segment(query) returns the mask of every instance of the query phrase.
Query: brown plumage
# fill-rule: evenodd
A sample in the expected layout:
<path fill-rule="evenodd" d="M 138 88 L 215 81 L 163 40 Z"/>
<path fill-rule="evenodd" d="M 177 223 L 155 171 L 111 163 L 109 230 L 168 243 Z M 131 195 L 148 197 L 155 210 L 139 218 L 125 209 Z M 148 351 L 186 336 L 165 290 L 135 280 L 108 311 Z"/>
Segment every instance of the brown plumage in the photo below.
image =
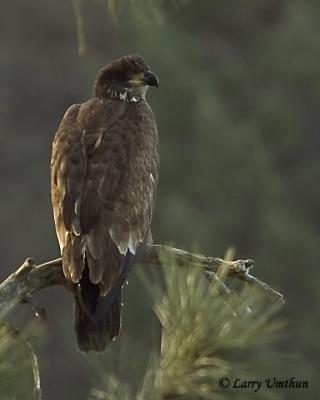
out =
<path fill-rule="evenodd" d="M 101 70 L 95 83 L 93 97 L 83 104 L 72 105 L 65 114 L 54 138 L 51 162 L 51 192 L 56 230 L 62 256 L 63 272 L 68 283 L 75 293 L 74 316 L 75 327 L 79 348 L 83 351 L 103 351 L 108 343 L 120 332 L 121 288 L 125 279 L 137 256 L 141 252 L 149 234 L 154 199 L 158 176 L 158 136 L 153 113 L 145 99 L 145 94 L 148 86 L 158 86 L 158 80 L 140 56 L 127 56 L 113 62 Z"/>

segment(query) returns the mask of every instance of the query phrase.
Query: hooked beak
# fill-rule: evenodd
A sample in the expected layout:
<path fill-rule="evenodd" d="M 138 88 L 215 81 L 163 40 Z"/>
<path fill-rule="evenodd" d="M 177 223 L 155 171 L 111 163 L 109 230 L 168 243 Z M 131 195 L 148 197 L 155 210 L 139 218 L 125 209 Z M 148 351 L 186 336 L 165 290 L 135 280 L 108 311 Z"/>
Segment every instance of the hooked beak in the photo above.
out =
<path fill-rule="evenodd" d="M 153 72 L 149 70 L 144 75 L 144 79 L 143 79 L 145 84 L 149 86 L 154 86 L 158 88 L 159 84 L 159 79 Z"/>

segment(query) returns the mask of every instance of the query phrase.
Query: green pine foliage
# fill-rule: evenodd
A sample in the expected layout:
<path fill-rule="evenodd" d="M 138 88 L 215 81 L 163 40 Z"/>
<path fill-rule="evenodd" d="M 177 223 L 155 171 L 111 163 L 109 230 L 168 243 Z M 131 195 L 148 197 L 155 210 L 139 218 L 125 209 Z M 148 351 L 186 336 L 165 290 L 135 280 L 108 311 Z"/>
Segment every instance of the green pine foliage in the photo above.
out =
<path fill-rule="evenodd" d="M 27 344 L 25 336 L 6 324 L 1 324 L 0 329 L 0 396 L 1 400 L 28 400 L 34 399 L 33 390 L 33 377 L 32 364 L 30 354 L 30 349 Z"/>
<path fill-rule="evenodd" d="M 263 366 L 257 367 L 262 357 L 266 366 L 275 356 L 271 343 L 284 325 L 274 316 L 280 306 L 254 290 L 244 289 L 228 301 L 210 286 L 199 269 L 177 267 L 165 261 L 164 273 L 165 291 L 160 290 L 160 284 L 149 283 L 148 288 L 154 303 L 154 311 L 162 326 L 161 353 L 153 351 L 141 387 L 135 395 L 130 390 L 130 381 L 124 384 L 113 375 L 108 375 L 104 382 L 104 390 L 92 390 L 90 400 L 135 399 L 139 400 L 186 399 L 211 399 L 230 398 L 249 399 L 251 392 L 240 393 L 231 389 L 219 388 L 219 378 L 228 377 L 232 382 L 235 378 L 246 379 L 254 379 L 267 373 Z M 254 393 L 255 397 L 263 399 L 276 398 L 277 392 L 260 390 L 259 393 Z M 281 364 L 281 356 L 277 355 L 277 362 Z"/>

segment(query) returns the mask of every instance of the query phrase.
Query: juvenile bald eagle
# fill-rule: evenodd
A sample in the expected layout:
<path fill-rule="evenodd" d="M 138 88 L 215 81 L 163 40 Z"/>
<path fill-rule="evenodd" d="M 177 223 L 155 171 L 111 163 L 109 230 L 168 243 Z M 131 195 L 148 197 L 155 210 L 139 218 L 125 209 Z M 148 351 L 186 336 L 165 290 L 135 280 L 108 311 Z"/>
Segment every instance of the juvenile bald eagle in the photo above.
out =
<path fill-rule="evenodd" d="M 141 57 L 134 55 L 124 57 L 112 62 L 101 70 L 94 84 L 93 96 L 85 103 L 72 105 L 66 112 L 56 133 L 53 144 L 51 162 L 51 193 L 56 231 L 62 256 L 63 273 L 68 284 L 75 294 L 74 311 L 74 322 L 79 349 L 85 352 L 92 350 L 102 352 L 111 340 L 120 333 L 121 289 L 128 273 L 147 240 L 149 233 L 156 187 L 158 178 L 158 137 L 154 115 L 145 98 L 149 86 L 158 86 L 158 79 Z"/>

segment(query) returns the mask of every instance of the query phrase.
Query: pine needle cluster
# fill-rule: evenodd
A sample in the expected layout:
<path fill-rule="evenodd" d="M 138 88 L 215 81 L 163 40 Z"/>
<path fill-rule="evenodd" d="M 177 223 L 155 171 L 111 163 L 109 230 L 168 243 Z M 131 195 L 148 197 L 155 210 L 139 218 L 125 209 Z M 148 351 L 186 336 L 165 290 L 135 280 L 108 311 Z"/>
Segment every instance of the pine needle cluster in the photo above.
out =
<path fill-rule="evenodd" d="M 30 351 L 26 341 L 25 336 L 19 333 L 13 328 L 7 324 L 0 324 L 0 396 L 1 400 L 23 399 L 25 400 L 34 399 L 33 391 L 34 381 L 33 383 L 32 361 L 30 355 Z"/>
<path fill-rule="evenodd" d="M 93 390 L 91 398 L 96 400 L 131 399 L 143 400 L 186 399 L 200 399 L 204 400 L 226 398 L 249 399 L 251 395 L 265 399 L 278 398 L 275 393 L 268 392 L 250 393 L 221 388 L 218 381 L 225 376 L 232 382 L 236 379 L 254 378 L 265 373 L 265 369 L 260 363 L 263 359 L 265 364 L 273 363 L 271 342 L 277 337 L 277 333 L 284 325 L 274 317 L 280 306 L 255 291 L 243 288 L 240 293 L 227 300 L 220 295 L 214 286 L 210 286 L 204 277 L 203 271 L 197 268 L 183 268 L 172 265 L 168 267 L 168 260 L 164 260 L 164 273 L 165 291 L 160 290 L 160 285 L 153 284 L 149 287 L 154 304 L 154 311 L 162 327 L 161 354 L 153 354 L 139 392 L 133 395 L 127 387 L 113 376 L 109 375 L 105 389 L 98 392 Z"/>

